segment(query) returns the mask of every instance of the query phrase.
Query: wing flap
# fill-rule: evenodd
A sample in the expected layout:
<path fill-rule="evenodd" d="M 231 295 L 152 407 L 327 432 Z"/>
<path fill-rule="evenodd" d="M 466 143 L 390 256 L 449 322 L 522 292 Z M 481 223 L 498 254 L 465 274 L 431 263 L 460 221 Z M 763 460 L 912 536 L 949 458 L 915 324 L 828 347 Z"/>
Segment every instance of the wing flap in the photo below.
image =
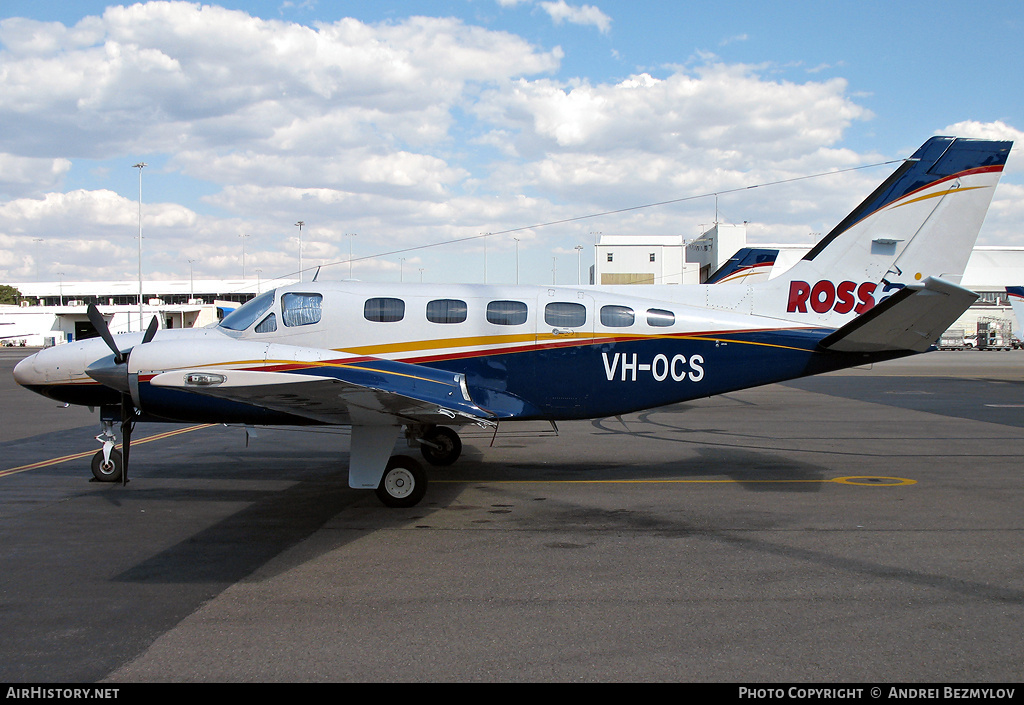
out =
<path fill-rule="evenodd" d="M 936 277 L 929 277 L 919 285 L 907 286 L 859 317 L 822 339 L 820 346 L 826 349 L 840 352 L 927 351 L 978 297 L 977 293 Z"/>
<path fill-rule="evenodd" d="M 472 402 L 462 375 L 412 364 L 380 360 L 356 364 L 320 366 L 313 372 L 282 372 L 257 370 L 196 368 L 176 370 L 155 375 L 148 381 L 151 385 L 178 389 L 198 394 L 221 398 L 283 412 L 330 424 L 358 424 L 447 423 L 462 418 L 468 421 L 485 422 L 494 416 Z"/>

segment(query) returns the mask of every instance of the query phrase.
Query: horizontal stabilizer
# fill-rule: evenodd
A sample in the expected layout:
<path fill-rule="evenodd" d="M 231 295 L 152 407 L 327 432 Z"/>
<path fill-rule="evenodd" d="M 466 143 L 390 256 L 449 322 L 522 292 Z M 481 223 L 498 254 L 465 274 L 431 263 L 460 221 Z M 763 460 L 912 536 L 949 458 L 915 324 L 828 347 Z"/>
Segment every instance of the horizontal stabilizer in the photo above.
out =
<path fill-rule="evenodd" d="M 909 285 L 865 313 L 824 338 L 820 343 L 822 348 L 839 352 L 926 351 L 969 307 L 978 298 L 978 294 L 950 282 L 930 276 L 920 284 Z"/>

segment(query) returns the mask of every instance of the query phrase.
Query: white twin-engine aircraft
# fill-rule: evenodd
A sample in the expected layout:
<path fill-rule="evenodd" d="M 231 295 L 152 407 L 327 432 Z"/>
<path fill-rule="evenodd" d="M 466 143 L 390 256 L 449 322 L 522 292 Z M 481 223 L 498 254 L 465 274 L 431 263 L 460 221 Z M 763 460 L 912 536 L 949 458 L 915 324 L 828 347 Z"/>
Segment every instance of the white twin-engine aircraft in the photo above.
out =
<path fill-rule="evenodd" d="M 156 331 L 155 319 L 147 332 L 112 336 L 100 310 L 90 307 L 90 318 L 102 337 L 42 350 L 18 364 L 13 374 L 20 385 L 58 401 L 100 408 L 103 446 L 91 463 L 96 479 L 125 482 L 133 424 L 146 421 L 279 425 L 322 424 L 351 426 L 349 486 L 373 490 L 387 506 L 410 507 L 423 498 L 428 479 L 416 459 L 391 455 L 402 432 L 432 465 L 453 464 L 463 445 L 453 428 L 471 423 L 489 427 L 519 420 L 562 420 L 606 417 L 926 351 L 978 296 L 958 285 L 1012 144 L 1008 142 L 932 137 L 789 271 L 775 278 L 751 283 L 675 286 L 557 286 L 423 285 L 347 282 L 294 284 L 258 295 L 211 328 Z M 115 448 L 114 424 L 120 422 L 124 455 Z"/>

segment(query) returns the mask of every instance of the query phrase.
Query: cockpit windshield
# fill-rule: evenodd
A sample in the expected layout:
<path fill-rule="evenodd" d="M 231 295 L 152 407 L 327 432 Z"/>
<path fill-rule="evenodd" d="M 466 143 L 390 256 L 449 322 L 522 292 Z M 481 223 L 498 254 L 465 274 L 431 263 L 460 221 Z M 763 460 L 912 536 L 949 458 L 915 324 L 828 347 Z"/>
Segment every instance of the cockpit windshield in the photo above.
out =
<path fill-rule="evenodd" d="M 232 330 L 243 331 L 247 329 L 273 305 L 277 289 L 263 293 L 247 302 L 226 316 L 220 323 L 220 327 Z"/>

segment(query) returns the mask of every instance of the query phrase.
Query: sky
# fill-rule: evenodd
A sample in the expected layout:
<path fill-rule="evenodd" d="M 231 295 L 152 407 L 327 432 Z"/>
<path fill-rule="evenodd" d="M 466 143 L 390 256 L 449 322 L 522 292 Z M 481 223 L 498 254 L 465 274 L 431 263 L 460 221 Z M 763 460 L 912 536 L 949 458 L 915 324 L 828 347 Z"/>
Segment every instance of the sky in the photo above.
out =
<path fill-rule="evenodd" d="M 691 240 L 715 222 L 746 223 L 750 243 L 811 243 L 835 225 L 931 135 L 1017 140 L 979 239 L 981 245 L 1024 246 L 1024 2 L 1008 0 L 978 2 L 838 0 L 674 2 L 607 0 L 288 1 L 107 3 L 0 0 L 0 282 L 136 280 L 140 272 L 139 217 L 141 204 L 141 276 L 148 279 L 227 278 L 267 281 L 321 268 L 320 279 L 514 284 L 518 267 L 522 284 L 575 284 L 593 262 L 593 246 L 601 235 L 680 235 Z"/>

